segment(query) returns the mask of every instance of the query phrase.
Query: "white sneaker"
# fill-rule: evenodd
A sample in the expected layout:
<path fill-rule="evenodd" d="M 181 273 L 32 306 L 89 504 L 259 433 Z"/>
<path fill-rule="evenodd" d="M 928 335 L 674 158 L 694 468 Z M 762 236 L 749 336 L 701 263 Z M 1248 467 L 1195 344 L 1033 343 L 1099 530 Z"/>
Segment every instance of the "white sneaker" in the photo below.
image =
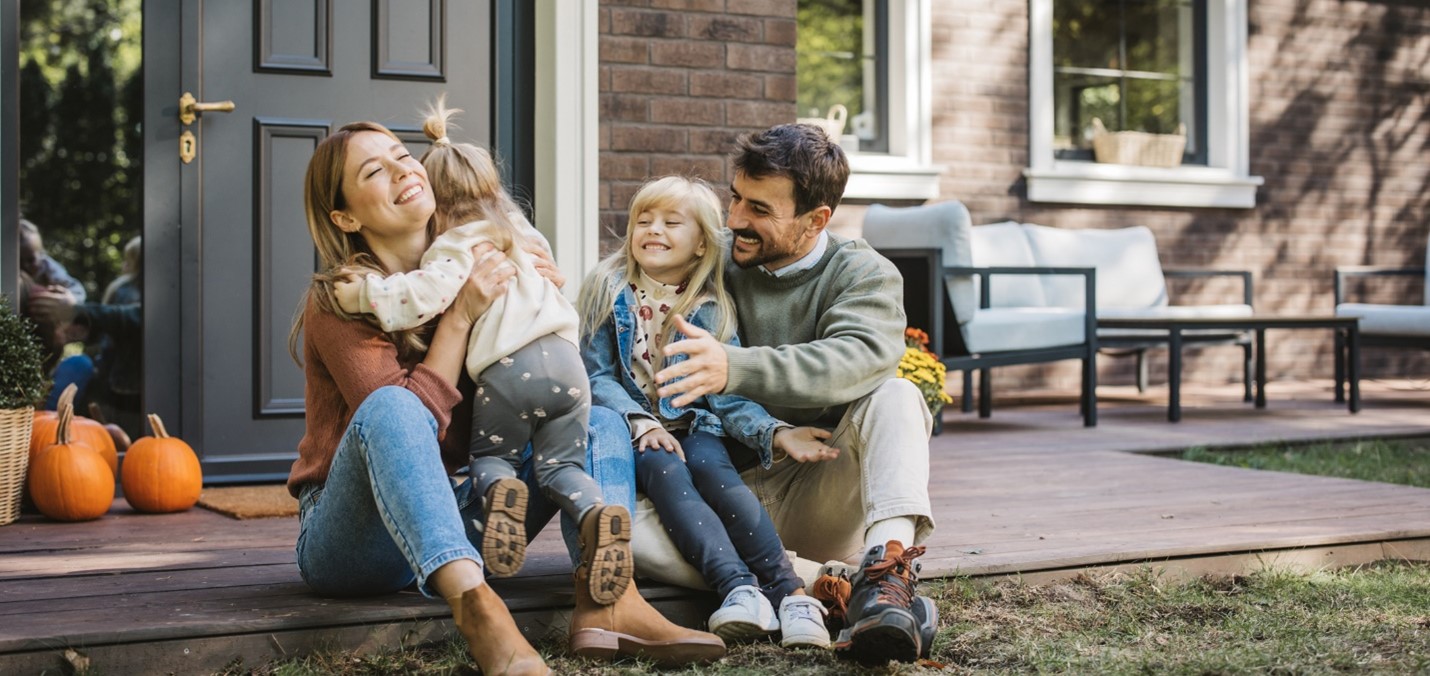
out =
<path fill-rule="evenodd" d="M 761 591 L 753 585 L 742 585 L 732 590 L 726 597 L 720 608 L 711 615 L 708 621 L 709 631 L 719 636 L 727 642 L 732 642 L 757 638 L 771 634 L 779 630 L 780 624 L 773 607 Z"/>
<path fill-rule="evenodd" d="M 819 601 L 809 596 L 799 595 L 788 595 L 781 602 L 778 615 L 781 632 L 781 646 L 786 648 L 797 647 L 805 647 L 828 648 L 832 642 L 824 621 L 826 610 Z"/>

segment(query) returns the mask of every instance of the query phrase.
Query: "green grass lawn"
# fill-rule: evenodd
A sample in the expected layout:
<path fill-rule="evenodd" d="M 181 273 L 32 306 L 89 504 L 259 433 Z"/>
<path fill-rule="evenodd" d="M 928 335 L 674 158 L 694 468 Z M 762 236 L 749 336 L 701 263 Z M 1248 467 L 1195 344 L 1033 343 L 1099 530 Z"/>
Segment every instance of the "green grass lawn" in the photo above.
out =
<path fill-rule="evenodd" d="M 1254 469 L 1280 471 L 1383 482 L 1430 488 L 1430 438 L 1326 443 L 1304 446 L 1269 446 L 1243 450 L 1209 450 L 1194 447 L 1179 456 L 1186 460 Z"/>
<path fill-rule="evenodd" d="M 1170 583 L 1148 569 L 1128 575 L 1081 576 L 1069 582 L 1044 586 L 958 578 L 925 582 L 921 590 L 938 601 L 942 624 L 930 663 L 863 669 L 825 652 L 788 652 L 770 643 L 737 645 L 722 662 L 697 669 L 663 671 L 634 662 L 611 665 L 566 658 L 562 641 L 539 645 L 555 673 L 562 674 L 869 674 L 962 673 L 988 674 L 1046 672 L 1082 674 L 1381 673 L 1430 673 L 1430 563 L 1384 562 L 1359 568 L 1305 573 L 1271 572 Z M 1430 487 L 1430 439 L 1416 439 L 1262 448 L 1237 451 L 1189 450 L 1183 459 L 1258 469 L 1285 471 Z M 462 643 L 452 643 L 362 657 L 344 653 L 324 654 L 249 670 L 233 669 L 232 674 L 475 674 Z"/>
<path fill-rule="evenodd" d="M 922 589 L 939 603 L 942 619 L 932 663 L 864 670 L 824 652 L 789 652 L 771 644 L 737 645 L 723 662 L 697 669 L 662 671 L 641 663 L 603 664 L 564 657 L 560 643 L 539 645 L 557 674 L 817 674 L 1020 673 L 1041 672 L 1117 674 L 1325 673 L 1330 672 L 1425 673 L 1430 670 L 1430 564 L 1385 562 L 1362 568 L 1302 574 L 1270 572 L 1234 577 L 1211 577 L 1171 584 L 1148 570 L 1128 575 L 1084 576 L 1058 585 L 1032 586 L 1008 580 L 988 581 L 961 579 L 930 581 Z M 331 653 L 232 674 L 475 674 L 461 644 L 453 643 L 363 657 Z"/>

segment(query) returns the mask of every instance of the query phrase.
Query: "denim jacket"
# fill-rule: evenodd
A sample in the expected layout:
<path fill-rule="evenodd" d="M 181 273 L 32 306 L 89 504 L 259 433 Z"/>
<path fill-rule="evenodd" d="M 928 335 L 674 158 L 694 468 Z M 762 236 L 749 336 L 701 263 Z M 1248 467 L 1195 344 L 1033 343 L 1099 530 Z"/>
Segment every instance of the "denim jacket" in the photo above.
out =
<path fill-rule="evenodd" d="M 635 332 L 639 330 L 636 314 L 637 304 L 634 293 L 620 274 L 609 283 L 621 285 L 611 317 L 597 328 L 594 335 L 582 336 L 582 354 L 591 384 L 592 403 L 615 410 L 627 421 L 634 415 L 654 416 L 648 399 L 636 383 L 631 368 Z M 690 431 L 729 437 L 757 451 L 763 467 L 770 468 L 772 461 L 772 442 L 775 431 L 790 426 L 773 417 L 759 404 L 738 395 L 714 394 L 704 396 L 686 407 L 678 408 L 671 403 L 673 396 L 659 399 L 660 419 L 674 420 L 684 416 L 690 418 Z M 715 327 L 717 306 L 707 301 L 686 318 L 692 324 L 708 331 Z M 677 355 L 668 362 L 672 364 L 685 359 L 686 355 Z"/>

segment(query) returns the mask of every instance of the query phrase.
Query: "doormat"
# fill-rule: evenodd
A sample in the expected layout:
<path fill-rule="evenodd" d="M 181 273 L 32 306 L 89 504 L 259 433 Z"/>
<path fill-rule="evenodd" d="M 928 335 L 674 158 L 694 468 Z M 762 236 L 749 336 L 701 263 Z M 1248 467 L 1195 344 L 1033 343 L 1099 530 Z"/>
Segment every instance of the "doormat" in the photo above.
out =
<path fill-rule="evenodd" d="M 202 507 L 236 519 L 248 519 L 297 516 L 299 509 L 299 502 L 290 495 L 286 486 L 280 485 L 245 486 L 206 488 L 202 491 L 198 504 Z"/>

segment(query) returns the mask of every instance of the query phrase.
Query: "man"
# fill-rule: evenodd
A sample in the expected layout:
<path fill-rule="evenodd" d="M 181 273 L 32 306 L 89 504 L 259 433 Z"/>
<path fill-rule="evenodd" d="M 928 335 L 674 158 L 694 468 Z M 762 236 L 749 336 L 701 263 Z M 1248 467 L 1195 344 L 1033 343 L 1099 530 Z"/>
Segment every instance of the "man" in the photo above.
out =
<path fill-rule="evenodd" d="M 708 393 L 733 393 L 762 403 L 775 417 L 794 425 L 816 425 L 834 429 L 826 444 L 837 452 L 812 457 L 779 459 L 767 470 L 745 457 L 741 477 L 766 506 L 786 546 L 806 558 L 852 560 L 865 553 L 849 604 L 846 630 L 837 646 L 860 661 L 915 660 L 932 639 L 932 604 L 913 595 L 921 543 L 933 530 L 928 491 L 930 414 L 916 386 L 896 377 L 896 367 L 905 349 L 901 278 L 895 267 L 861 240 L 847 240 L 827 233 L 826 226 L 844 191 L 850 169 L 842 150 L 817 127 L 785 124 L 742 138 L 735 152 L 728 225 L 734 236 L 726 282 L 737 307 L 742 348 L 725 344 L 682 321 L 679 328 L 688 337 L 665 348 L 666 357 L 684 353 L 689 358 L 657 373 L 660 397 L 675 396 L 673 403 L 681 407 Z"/>

